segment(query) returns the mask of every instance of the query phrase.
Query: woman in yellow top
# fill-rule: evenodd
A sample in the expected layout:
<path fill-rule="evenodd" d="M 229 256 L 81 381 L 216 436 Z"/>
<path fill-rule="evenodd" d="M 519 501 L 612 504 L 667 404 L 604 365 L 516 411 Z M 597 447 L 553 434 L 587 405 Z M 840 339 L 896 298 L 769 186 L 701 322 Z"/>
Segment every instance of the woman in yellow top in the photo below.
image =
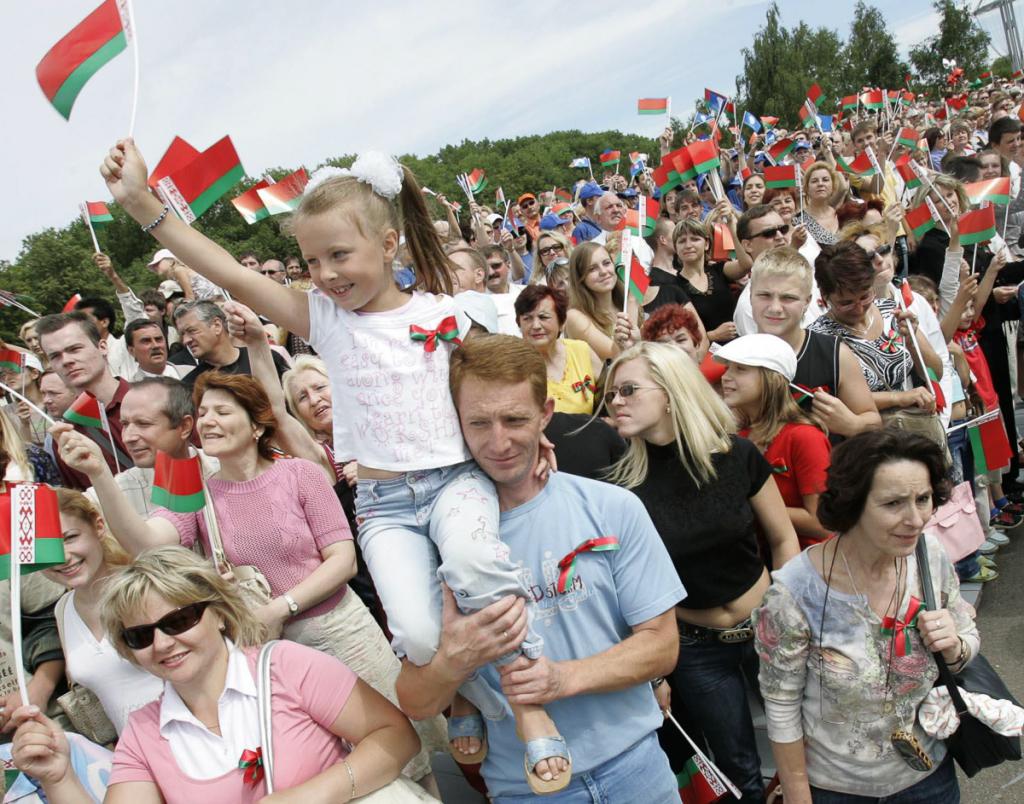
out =
<path fill-rule="evenodd" d="M 602 368 L 601 361 L 585 341 L 559 338 L 567 317 L 568 301 L 564 293 L 552 287 L 541 285 L 529 285 L 518 296 L 515 303 L 516 318 L 524 340 L 543 355 L 546 364 L 548 395 L 555 400 L 555 412 L 592 414 L 593 410 L 598 378 Z"/>

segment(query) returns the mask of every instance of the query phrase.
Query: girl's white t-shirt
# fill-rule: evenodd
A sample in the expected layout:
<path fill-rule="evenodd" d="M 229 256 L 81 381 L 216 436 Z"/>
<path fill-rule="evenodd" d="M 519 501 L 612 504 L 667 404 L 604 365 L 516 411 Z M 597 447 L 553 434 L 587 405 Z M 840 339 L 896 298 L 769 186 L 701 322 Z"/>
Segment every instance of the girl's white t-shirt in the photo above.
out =
<path fill-rule="evenodd" d="M 105 635 L 99 642 L 77 612 L 74 605 L 74 591 L 69 594 L 64 610 L 63 635 L 65 643 L 63 647 L 69 676 L 77 683 L 94 693 L 118 734 L 124 730 L 130 713 L 159 697 L 163 690 L 163 682 L 122 658 Z"/>
<path fill-rule="evenodd" d="M 326 364 L 332 390 L 334 447 L 337 459 L 356 460 L 365 467 L 400 472 L 439 468 L 464 462 L 470 457 L 462 436 L 458 418 L 449 390 L 449 354 L 456 344 L 435 338 L 436 348 L 428 353 L 425 341 L 411 339 L 412 325 L 428 331 L 436 329 L 447 318 L 456 316 L 456 305 L 451 297 L 415 291 L 403 307 L 381 313 L 357 313 L 344 310 L 318 291 L 309 292 L 310 343 Z"/>

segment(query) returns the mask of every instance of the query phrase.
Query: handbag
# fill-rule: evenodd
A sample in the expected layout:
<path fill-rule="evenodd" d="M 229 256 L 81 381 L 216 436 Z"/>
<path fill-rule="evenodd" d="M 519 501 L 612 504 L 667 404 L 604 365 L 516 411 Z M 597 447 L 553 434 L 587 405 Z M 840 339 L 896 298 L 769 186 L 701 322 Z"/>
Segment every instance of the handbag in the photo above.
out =
<path fill-rule="evenodd" d="M 939 683 L 946 686 L 960 721 L 957 731 L 946 740 L 947 749 L 967 777 L 973 777 L 983 768 L 995 766 L 1007 760 L 1020 760 L 1022 756 L 1020 736 L 1007 737 L 995 732 L 987 725 L 970 714 L 960 692 L 960 687 L 969 692 L 981 693 L 998 700 L 1007 700 L 1019 705 L 993 667 L 979 652 L 966 666 L 954 674 L 940 653 L 933 653 L 939 672 Z M 928 561 L 928 554 L 924 536 L 918 539 L 915 551 L 927 610 L 936 610 L 937 606 Z"/>
<path fill-rule="evenodd" d="M 227 559 L 216 520 L 210 501 L 204 512 L 212 553 L 212 559 L 218 572 L 229 571 L 233 576 L 239 589 L 251 610 L 257 609 L 269 604 L 273 597 L 269 583 L 261 570 L 252 565 L 233 566 Z M 272 638 L 280 635 L 280 629 L 268 635 Z"/>
<path fill-rule="evenodd" d="M 271 707 L 272 693 L 270 672 L 272 651 L 278 640 L 272 640 L 262 645 L 257 662 L 257 695 L 264 781 L 269 796 L 274 793 L 274 758 L 272 728 L 272 712 Z M 400 776 L 395 780 L 371 793 L 358 796 L 358 801 L 370 804 L 415 804 L 419 802 L 431 802 L 437 804 L 437 800 L 418 785 L 406 777 Z"/>
<path fill-rule="evenodd" d="M 90 690 L 74 682 L 69 671 L 65 670 L 69 690 L 57 698 L 57 704 L 63 710 L 75 731 L 98 745 L 104 746 L 116 743 L 118 736 L 115 728 L 107 716 L 97 696 Z M 64 647 L 63 616 L 70 597 L 66 594 L 57 601 L 54 611 L 60 644 Z"/>
<path fill-rule="evenodd" d="M 969 481 L 964 481 L 953 488 L 948 501 L 936 510 L 925 527 L 925 531 L 934 534 L 942 544 L 951 561 L 955 562 L 975 552 L 986 538 L 978 518 L 975 498 Z"/>

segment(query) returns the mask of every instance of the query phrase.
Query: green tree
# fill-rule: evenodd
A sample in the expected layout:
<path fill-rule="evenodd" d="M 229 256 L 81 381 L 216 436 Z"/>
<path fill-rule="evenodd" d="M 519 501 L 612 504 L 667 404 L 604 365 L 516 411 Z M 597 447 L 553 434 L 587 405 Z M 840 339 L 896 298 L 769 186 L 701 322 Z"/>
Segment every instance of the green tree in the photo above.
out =
<path fill-rule="evenodd" d="M 943 59 L 954 60 L 958 66 L 963 68 L 968 79 L 988 70 L 988 54 L 990 37 L 978 24 L 968 7 L 949 0 L 935 0 L 934 7 L 941 15 L 938 34 L 926 39 L 911 49 L 910 58 L 920 82 L 934 90 L 941 91 L 945 88 L 949 70 L 943 66 Z"/>
<path fill-rule="evenodd" d="M 882 14 L 876 7 L 867 5 L 863 0 L 858 0 L 854 10 L 854 18 L 851 24 L 849 36 L 843 49 L 842 68 L 843 83 L 846 88 L 844 94 L 859 90 L 861 86 L 890 88 L 903 87 L 907 66 L 899 58 L 896 42 Z"/>

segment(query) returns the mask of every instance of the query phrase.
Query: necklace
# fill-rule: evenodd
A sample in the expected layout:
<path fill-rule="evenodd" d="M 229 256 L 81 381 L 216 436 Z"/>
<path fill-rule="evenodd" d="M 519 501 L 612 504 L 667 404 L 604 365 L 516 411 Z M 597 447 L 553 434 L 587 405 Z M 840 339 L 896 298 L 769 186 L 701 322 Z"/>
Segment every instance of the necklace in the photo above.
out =
<path fill-rule="evenodd" d="M 829 310 L 829 316 L 835 323 L 862 338 L 867 338 L 867 331 L 871 328 L 875 321 L 875 313 L 876 309 L 873 304 L 868 313 L 867 318 L 867 322 L 861 329 L 852 325 L 841 322 L 836 319 L 833 311 Z"/>

